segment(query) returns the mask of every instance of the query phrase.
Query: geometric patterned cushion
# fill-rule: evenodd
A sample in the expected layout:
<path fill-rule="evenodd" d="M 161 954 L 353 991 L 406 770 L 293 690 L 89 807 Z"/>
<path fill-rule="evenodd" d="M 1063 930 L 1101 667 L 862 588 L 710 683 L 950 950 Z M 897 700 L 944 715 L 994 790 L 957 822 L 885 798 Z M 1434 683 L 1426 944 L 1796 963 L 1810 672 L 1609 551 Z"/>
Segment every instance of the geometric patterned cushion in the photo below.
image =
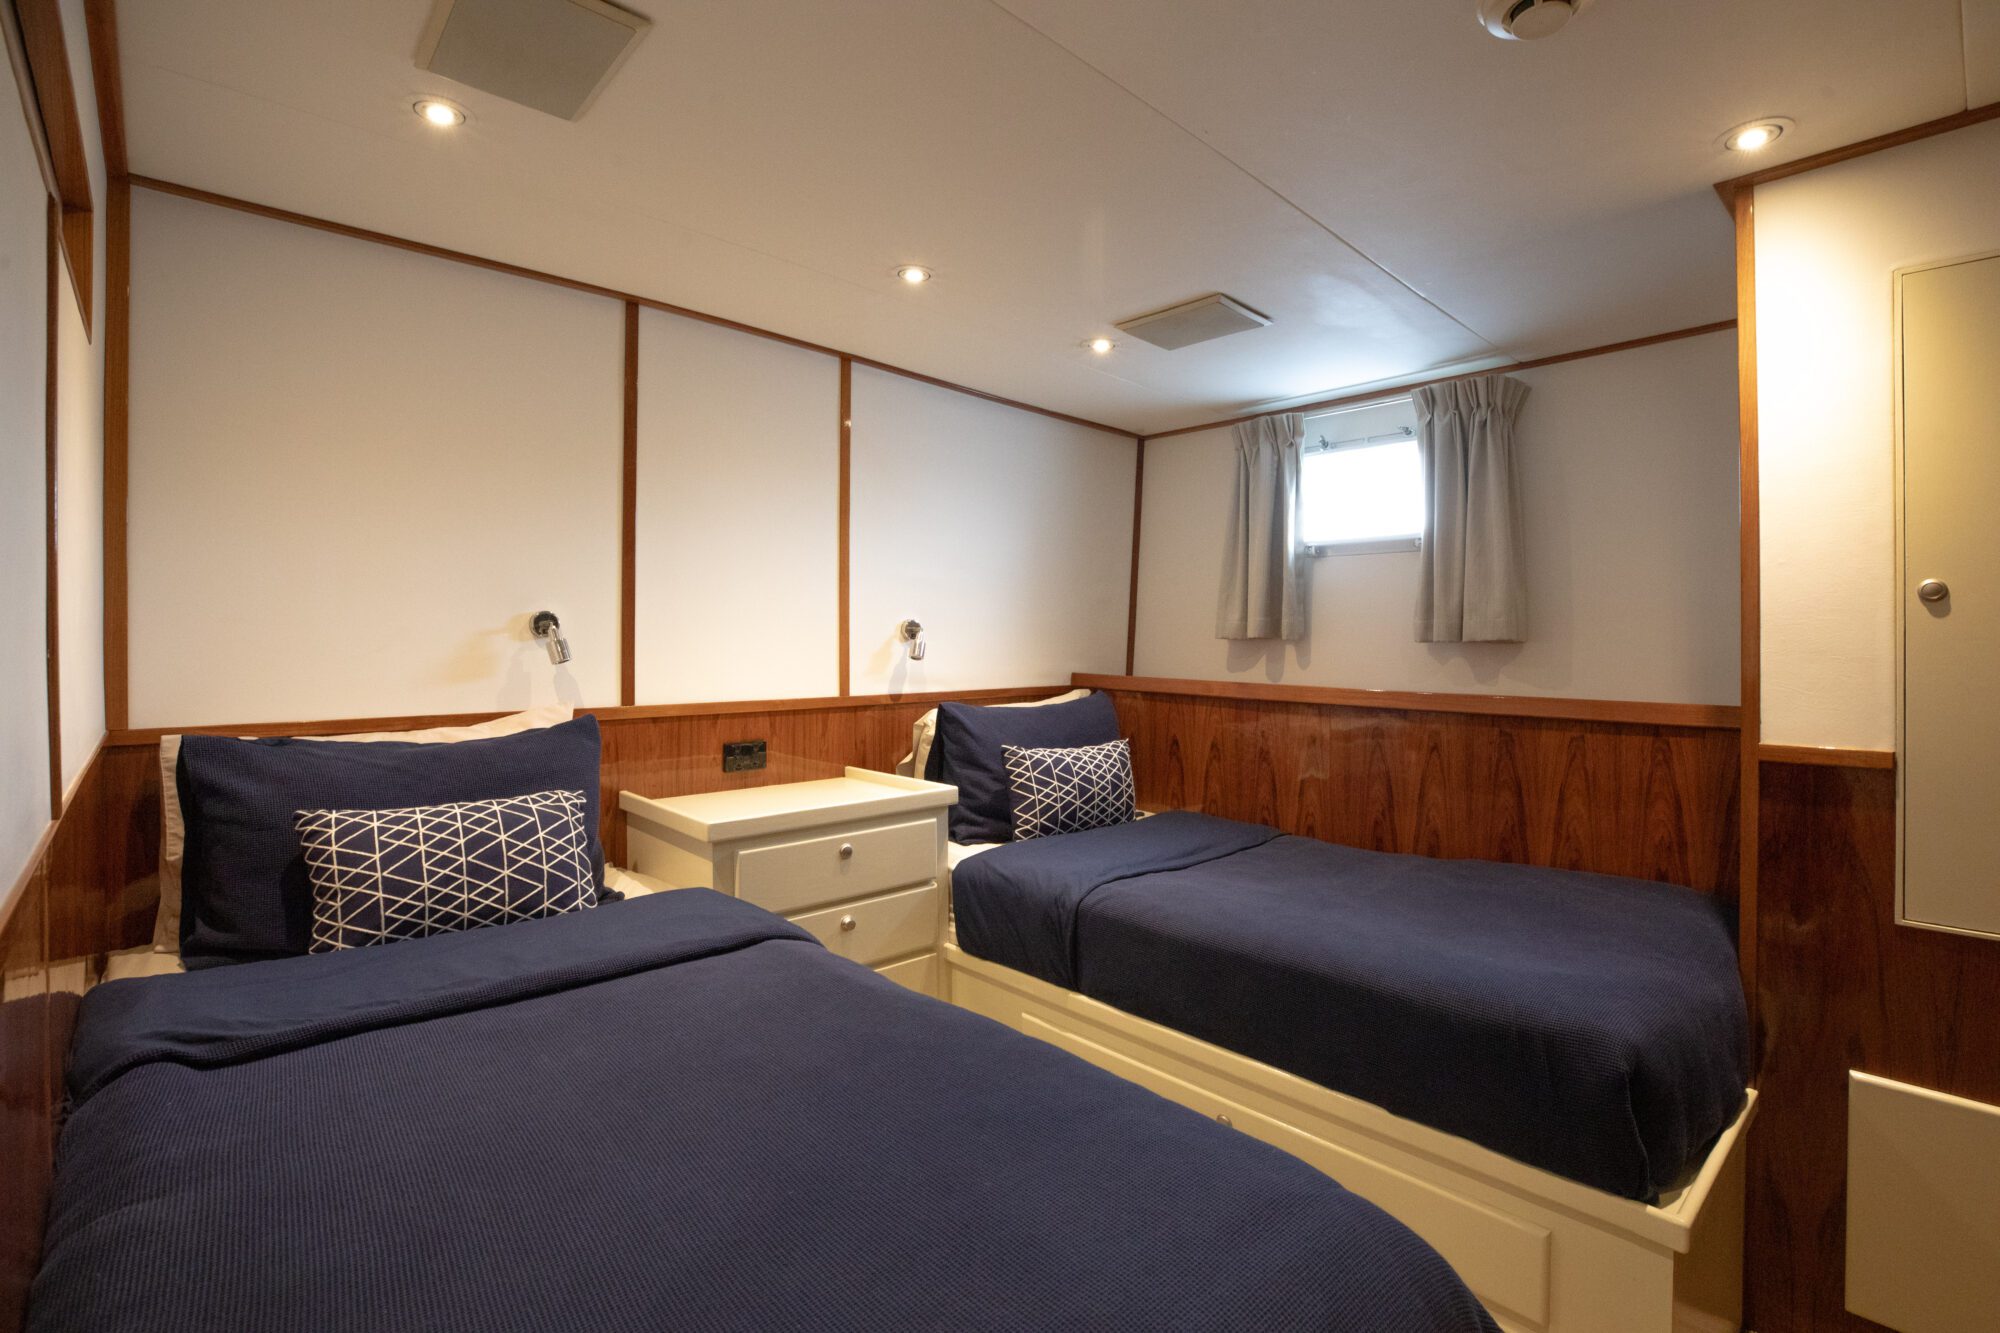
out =
<path fill-rule="evenodd" d="M 559 914 L 598 904 L 583 792 L 554 790 L 524 796 L 384 810 L 300 810 L 295 819 L 313 892 L 312 953 L 327 952 Z"/>
<path fill-rule="evenodd" d="M 1018 840 L 1129 823 L 1135 818 L 1135 792 L 1129 740 L 1122 739 L 1102 744 L 1062 748 L 1002 747 L 1013 800 L 1013 835 Z"/>

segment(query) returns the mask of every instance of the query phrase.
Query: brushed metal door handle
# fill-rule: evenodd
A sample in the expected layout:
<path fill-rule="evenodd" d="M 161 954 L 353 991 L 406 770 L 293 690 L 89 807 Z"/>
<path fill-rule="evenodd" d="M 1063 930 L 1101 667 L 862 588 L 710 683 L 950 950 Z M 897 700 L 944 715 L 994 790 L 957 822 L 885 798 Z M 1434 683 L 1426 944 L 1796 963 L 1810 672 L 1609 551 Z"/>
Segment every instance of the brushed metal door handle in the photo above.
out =
<path fill-rule="evenodd" d="M 1934 604 L 1949 598 L 1950 590 L 1947 584 L 1937 579 L 1925 579 L 1918 585 L 1917 594 L 1922 602 Z"/>

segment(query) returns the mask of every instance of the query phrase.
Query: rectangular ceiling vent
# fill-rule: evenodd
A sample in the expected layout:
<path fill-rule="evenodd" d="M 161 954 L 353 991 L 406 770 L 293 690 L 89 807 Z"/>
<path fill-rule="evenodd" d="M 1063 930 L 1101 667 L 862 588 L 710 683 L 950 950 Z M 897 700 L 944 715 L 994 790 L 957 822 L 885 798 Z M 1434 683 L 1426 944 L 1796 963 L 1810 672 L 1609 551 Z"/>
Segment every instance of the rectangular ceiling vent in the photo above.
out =
<path fill-rule="evenodd" d="M 417 53 L 417 66 L 478 90 L 573 121 L 584 113 L 651 25 L 650 20 L 601 0 L 436 0 Z"/>
<path fill-rule="evenodd" d="M 1225 295 L 1214 294 L 1117 324 L 1119 330 L 1164 349 L 1173 350 L 1268 325 L 1272 321 L 1268 317 Z"/>

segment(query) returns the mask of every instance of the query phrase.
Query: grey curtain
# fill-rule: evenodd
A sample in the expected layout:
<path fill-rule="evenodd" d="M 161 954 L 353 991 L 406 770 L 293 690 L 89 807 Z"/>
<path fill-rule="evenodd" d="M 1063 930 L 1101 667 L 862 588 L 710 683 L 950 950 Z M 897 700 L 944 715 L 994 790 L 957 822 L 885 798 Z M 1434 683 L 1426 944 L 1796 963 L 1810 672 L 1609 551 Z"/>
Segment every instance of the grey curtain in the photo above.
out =
<path fill-rule="evenodd" d="M 1528 390 L 1519 380 L 1492 375 L 1416 389 L 1413 394 L 1426 487 L 1426 511 L 1415 627 L 1419 642 L 1522 641 L 1528 634 L 1522 526 L 1514 455 L 1514 423 Z"/>
<path fill-rule="evenodd" d="M 1238 452 L 1233 503 L 1230 510 L 1217 617 L 1216 638 L 1303 640 L 1307 631 L 1304 554 L 1297 539 L 1297 510 L 1303 415 L 1293 412 L 1260 418 L 1237 426 Z"/>

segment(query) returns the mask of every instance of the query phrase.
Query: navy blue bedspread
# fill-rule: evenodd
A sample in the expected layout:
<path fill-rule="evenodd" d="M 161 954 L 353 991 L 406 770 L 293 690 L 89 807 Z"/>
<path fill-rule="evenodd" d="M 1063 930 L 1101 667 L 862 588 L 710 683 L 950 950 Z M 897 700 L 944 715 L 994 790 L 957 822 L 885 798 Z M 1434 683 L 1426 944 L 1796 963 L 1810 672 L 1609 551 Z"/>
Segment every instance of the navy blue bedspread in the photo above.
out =
<path fill-rule="evenodd" d="M 979 1017 L 918 996 L 832 955 L 775 916 L 692 889 L 466 934 L 100 986 L 83 1003 L 42 1269 L 31 1294 L 32 1332 L 153 1330 L 471 1330 L 1324 1329 L 1440 1333 L 1494 1327 L 1442 1260 L 1397 1222 L 1294 1159 Z"/>
<path fill-rule="evenodd" d="M 1171 811 L 1136 823 L 1003 846 L 962 862 L 952 874 L 959 945 L 972 952 L 1585 1184 L 1645 1200 L 1674 1184 L 1742 1108 L 1747 1077 L 1747 1021 L 1731 928 L 1719 903 L 1687 889 L 1602 875 L 1364 851 L 1198 814 Z"/>

